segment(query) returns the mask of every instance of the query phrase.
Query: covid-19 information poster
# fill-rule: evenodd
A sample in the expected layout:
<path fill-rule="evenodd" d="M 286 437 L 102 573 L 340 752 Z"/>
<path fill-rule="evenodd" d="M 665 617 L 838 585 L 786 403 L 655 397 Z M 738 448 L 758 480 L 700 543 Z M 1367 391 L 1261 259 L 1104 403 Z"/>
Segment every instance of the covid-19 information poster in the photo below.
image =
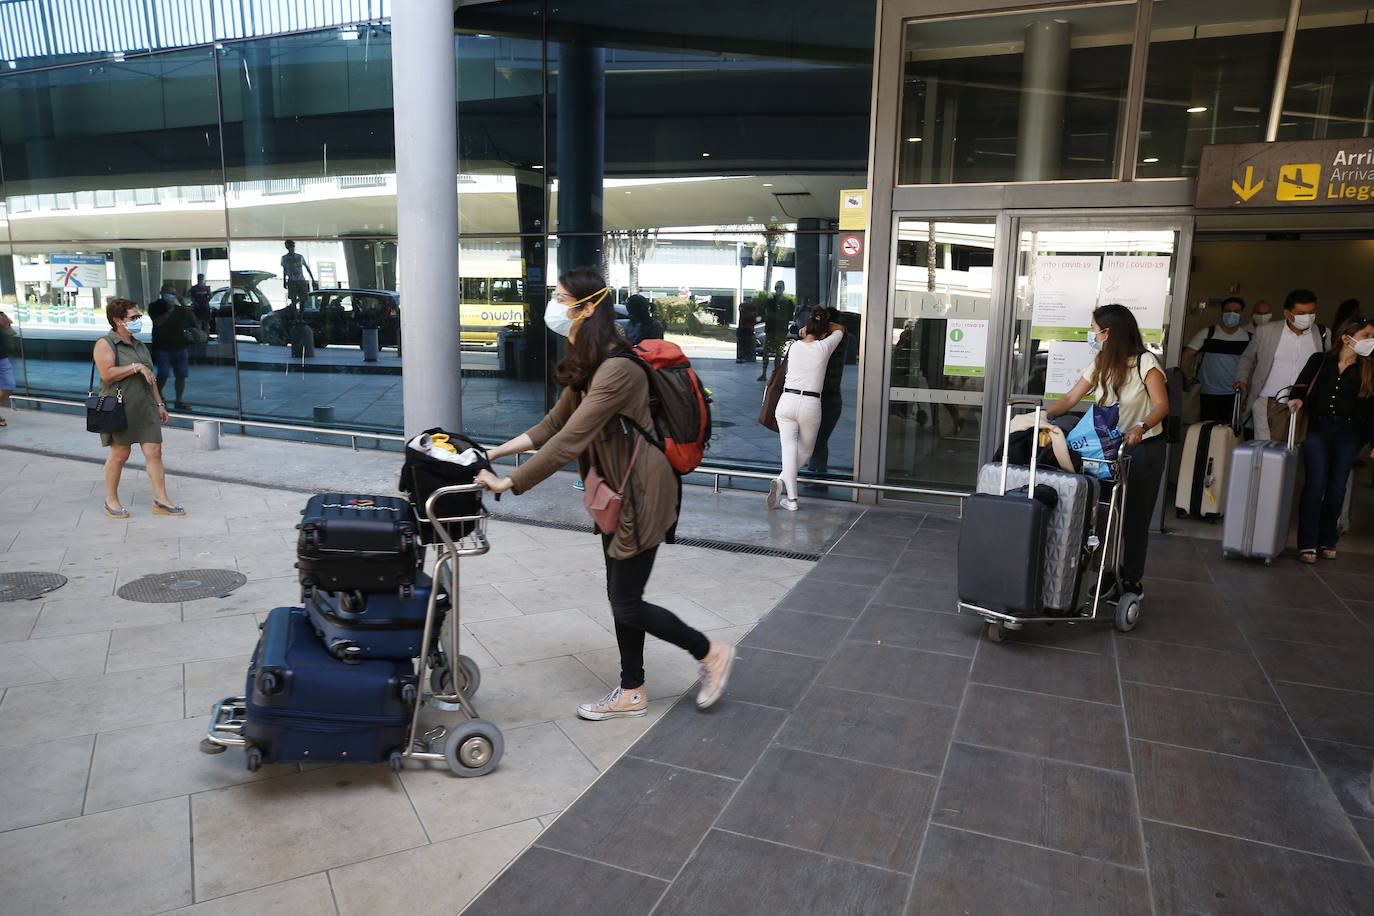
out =
<path fill-rule="evenodd" d="M 1045 255 L 1035 258 L 1032 282 L 1032 337 L 1042 340 L 1084 340 L 1096 303 L 1102 259 L 1099 255 Z"/>
<path fill-rule="evenodd" d="M 1135 316 L 1143 337 L 1148 344 L 1162 341 L 1164 324 L 1168 306 L 1171 259 L 1167 256 L 1113 256 L 1104 256 L 1098 304 L 1120 303 L 1130 309 Z"/>

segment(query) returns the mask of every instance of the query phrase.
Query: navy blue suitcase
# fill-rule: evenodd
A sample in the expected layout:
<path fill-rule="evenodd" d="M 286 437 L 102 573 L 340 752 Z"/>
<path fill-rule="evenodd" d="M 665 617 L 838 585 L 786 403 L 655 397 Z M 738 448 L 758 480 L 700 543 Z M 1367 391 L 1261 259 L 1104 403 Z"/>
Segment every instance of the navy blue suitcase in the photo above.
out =
<path fill-rule="evenodd" d="M 432 582 L 426 573 L 418 573 L 411 598 L 400 598 L 393 592 L 364 593 L 355 591 L 343 592 L 313 589 L 306 603 L 306 611 L 317 634 L 332 655 L 343 660 L 378 659 L 405 660 L 419 657 Z M 437 612 L 434 634 L 442 624 L 449 605 L 448 597 L 442 590 L 436 600 Z"/>
<path fill-rule="evenodd" d="M 247 715 L 242 736 L 247 740 L 248 768 L 254 770 L 263 763 L 286 761 L 314 761 L 368 763 L 387 761 L 397 762 L 406 742 L 417 690 L 413 665 L 408 661 L 362 661 L 350 664 L 333 657 L 319 640 L 303 608 L 278 607 L 268 615 L 250 667 L 245 691 Z"/>
<path fill-rule="evenodd" d="M 408 594 L 424 559 L 417 522 L 411 507 L 405 499 L 376 495 L 327 493 L 311 497 L 302 511 L 297 547 L 299 578 L 303 588 L 317 587 L 332 590 L 394 591 L 403 596 Z"/>

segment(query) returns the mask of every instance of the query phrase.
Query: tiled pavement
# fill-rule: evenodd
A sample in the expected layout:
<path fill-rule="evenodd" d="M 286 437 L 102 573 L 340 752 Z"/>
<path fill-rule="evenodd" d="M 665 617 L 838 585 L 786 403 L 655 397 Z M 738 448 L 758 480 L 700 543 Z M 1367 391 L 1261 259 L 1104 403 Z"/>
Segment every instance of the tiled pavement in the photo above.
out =
<path fill-rule="evenodd" d="M 746 638 L 726 701 L 704 714 L 685 700 L 675 705 L 467 909 L 470 916 L 558 914 L 1074 914 L 1368 914 L 1374 897 L 1374 810 L 1368 791 L 1374 748 L 1374 567 L 1361 555 L 1308 569 L 1285 557 L 1273 569 L 1219 560 L 1215 543 L 1173 536 L 1152 542 L 1145 608 L 1139 628 L 1128 636 L 1085 626 L 1032 627 L 998 645 L 980 638 L 980 621 L 952 613 L 956 522 L 936 515 L 867 514 Z"/>
<path fill-rule="evenodd" d="M 59 570 L 71 581 L 41 600 L 0 603 L 0 913 L 150 914 L 187 907 L 198 913 L 309 914 L 456 913 L 695 680 L 695 666 L 685 654 L 651 645 L 652 705 L 647 719 L 587 724 L 572 715 L 577 702 L 600 697 L 619 677 L 602 578 L 577 571 L 602 562 L 594 540 L 585 534 L 499 522 L 492 525 L 493 554 L 462 563 L 464 648 L 483 668 L 477 709 L 505 732 L 506 755 L 498 771 L 479 779 L 459 779 L 442 766 L 411 763 L 399 777 L 383 767 L 274 766 L 249 774 L 238 750 L 209 758 L 196 750 L 213 700 L 240 691 L 258 620 L 273 606 L 296 603 L 293 524 L 305 497 L 297 492 L 185 477 L 173 477 L 170 490 L 191 512 L 185 519 L 151 518 L 149 485 L 141 471 L 127 470 L 122 494 L 134 517 L 125 523 L 101 516 L 98 465 L 0 448 L 0 571 Z M 652 584 L 655 598 L 719 639 L 736 640 L 814 563 L 672 546 L 664 549 Z M 250 581 L 227 598 L 164 604 L 133 604 L 112 595 L 119 585 L 148 572 L 201 567 L 238 568 Z M 345 450 L 301 445 L 297 461 L 315 483 L 331 477 L 335 462 L 366 463 Z M 233 439 L 224 452 L 249 468 L 281 457 L 282 446 Z M 174 433 L 173 467 L 205 460 Z M 367 490 L 384 493 L 395 475 L 393 455 Z M 79 419 L 44 418 L 51 444 Z M 25 410 L 10 431 L 35 425 L 39 416 Z M 747 590 L 721 585 L 749 581 Z"/>

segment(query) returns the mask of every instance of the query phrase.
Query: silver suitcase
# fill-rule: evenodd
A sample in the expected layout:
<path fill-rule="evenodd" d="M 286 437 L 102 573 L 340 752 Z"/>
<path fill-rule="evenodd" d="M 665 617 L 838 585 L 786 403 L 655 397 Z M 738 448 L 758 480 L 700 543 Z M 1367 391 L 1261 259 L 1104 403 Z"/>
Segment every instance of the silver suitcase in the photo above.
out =
<path fill-rule="evenodd" d="M 1295 487 L 1298 456 L 1295 445 L 1297 414 L 1291 412 L 1287 442 L 1257 440 L 1245 443 L 1236 448 L 1231 460 L 1222 535 L 1222 554 L 1224 558 L 1238 557 L 1261 558 L 1268 566 L 1283 551 L 1288 538 Z"/>

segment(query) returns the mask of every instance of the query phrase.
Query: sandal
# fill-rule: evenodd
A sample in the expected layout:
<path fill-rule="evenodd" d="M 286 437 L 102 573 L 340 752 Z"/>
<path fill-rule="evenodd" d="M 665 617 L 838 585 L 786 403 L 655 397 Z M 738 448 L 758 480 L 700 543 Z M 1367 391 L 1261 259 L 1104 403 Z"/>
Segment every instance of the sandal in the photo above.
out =
<path fill-rule="evenodd" d="M 110 508 L 107 503 L 102 503 L 104 514 L 109 517 L 117 519 L 128 519 L 130 514 L 127 508 L 121 507 L 117 510 Z"/>
<path fill-rule="evenodd" d="M 1317 551 L 1314 549 L 1300 549 L 1298 552 L 1299 558 L 1303 563 L 1310 564 L 1315 564 L 1317 560 Z"/>
<path fill-rule="evenodd" d="M 6 420 L 2 418 L 0 418 L 0 428 L 8 427 L 7 426 L 8 424 Z"/>
<path fill-rule="evenodd" d="M 155 500 L 153 504 L 153 512 L 155 515 L 178 516 L 184 516 L 186 513 L 183 507 L 175 505 L 165 505 Z"/>
<path fill-rule="evenodd" d="M 1335 560 L 1337 557 L 1337 552 L 1335 548 L 1320 548 L 1320 557 L 1327 560 Z"/>

